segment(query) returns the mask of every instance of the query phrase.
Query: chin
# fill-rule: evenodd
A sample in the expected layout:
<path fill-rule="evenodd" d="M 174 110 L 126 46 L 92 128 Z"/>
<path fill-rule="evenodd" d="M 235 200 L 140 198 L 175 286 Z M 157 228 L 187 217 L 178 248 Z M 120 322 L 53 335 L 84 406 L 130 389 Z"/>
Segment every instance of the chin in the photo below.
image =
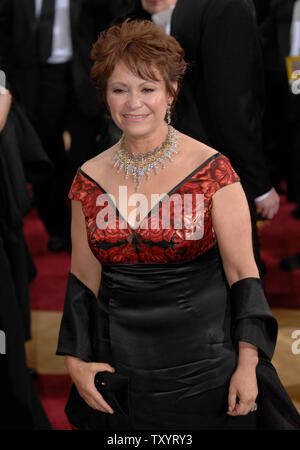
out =
<path fill-rule="evenodd" d="M 146 11 L 150 14 L 154 14 L 159 12 L 165 9 L 166 8 L 164 4 L 160 4 L 162 3 L 158 0 L 155 0 L 151 1 L 148 0 L 148 4 L 146 6 Z"/>
<path fill-rule="evenodd" d="M 150 134 L 158 127 L 155 125 L 151 125 L 143 123 L 125 123 L 127 124 L 122 123 L 120 126 L 122 130 L 125 134 L 129 134 L 133 136 L 141 136 L 143 135 Z"/>
<path fill-rule="evenodd" d="M 153 128 L 145 127 L 139 127 L 129 126 L 131 127 L 127 127 L 123 128 L 123 132 L 134 137 L 134 136 L 138 137 L 139 136 L 143 136 L 151 134 L 154 131 Z"/>

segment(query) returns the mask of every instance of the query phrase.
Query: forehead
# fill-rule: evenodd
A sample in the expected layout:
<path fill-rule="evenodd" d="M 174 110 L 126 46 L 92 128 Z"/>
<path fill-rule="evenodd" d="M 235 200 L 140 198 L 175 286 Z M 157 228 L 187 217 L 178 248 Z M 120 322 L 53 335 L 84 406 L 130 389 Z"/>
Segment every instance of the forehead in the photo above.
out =
<path fill-rule="evenodd" d="M 122 82 L 141 83 L 147 81 L 158 83 L 163 83 L 163 78 L 161 74 L 158 69 L 154 66 L 150 66 L 147 64 L 145 64 L 139 68 L 135 66 L 130 68 L 124 61 L 120 60 L 116 64 L 113 71 L 108 79 L 108 84 L 115 82 Z M 149 76 L 146 76 L 148 72 Z M 152 76 L 149 75 L 152 74 Z"/>

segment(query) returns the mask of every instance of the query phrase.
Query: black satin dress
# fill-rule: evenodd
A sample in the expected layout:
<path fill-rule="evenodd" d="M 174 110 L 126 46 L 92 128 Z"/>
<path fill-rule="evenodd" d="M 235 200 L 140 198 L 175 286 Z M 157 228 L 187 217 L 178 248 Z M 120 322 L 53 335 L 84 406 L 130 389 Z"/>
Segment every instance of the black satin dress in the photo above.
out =
<path fill-rule="evenodd" d="M 178 194 L 182 199 L 185 193 L 203 193 L 204 207 L 200 212 L 194 208 L 184 223 L 204 223 L 203 234 L 200 239 L 187 239 L 187 229 L 176 229 L 174 225 L 175 210 L 180 207 L 178 202 L 174 208 L 170 228 L 164 228 L 160 220 L 166 213 L 167 196 L 142 222 L 149 221 L 152 213 L 157 219 L 157 228 L 140 226 L 134 231 L 115 208 L 110 198 L 101 207 L 98 196 L 107 192 L 79 168 L 68 197 L 81 201 L 86 221 L 88 239 L 91 249 L 102 265 L 102 279 L 98 298 L 70 272 L 57 354 L 76 356 L 86 361 L 108 362 L 127 380 L 126 395 L 128 402 L 128 415 L 117 409 L 113 415 L 93 411 L 76 395 L 74 387 L 66 409 L 70 421 L 79 428 L 86 429 L 253 429 L 257 428 L 257 416 L 255 412 L 245 416 L 231 417 L 226 414 L 229 382 L 237 363 L 237 344 L 240 339 L 258 346 L 261 357 L 270 360 L 274 350 L 277 332 L 277 324 L 271 313 L 263 293 L 261 280 L 254 278 L 242 279 L 229 289 L 224 273 L 213 229 L 210 211 L 213 193 L 220 189 L 239 180 L 226 157 L 218 153 L 197 168 L 167 195 Z M 111 210 L 115 212 L 117 226 L 99 230 L 97 218 L 105 210 L 109 222 Z"/>

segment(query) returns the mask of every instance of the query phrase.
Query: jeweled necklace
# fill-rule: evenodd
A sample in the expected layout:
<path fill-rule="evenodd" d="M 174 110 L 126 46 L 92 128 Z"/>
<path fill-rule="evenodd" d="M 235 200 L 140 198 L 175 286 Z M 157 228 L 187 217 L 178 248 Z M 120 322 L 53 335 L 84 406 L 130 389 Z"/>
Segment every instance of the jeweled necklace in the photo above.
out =
<path fill-rule="evenodd" d="M 178 145 L 178 132 L 170 125 L 168 125 L 168 131 L 166 139 L 163 143 L 152 152 L 135 154 L 126 151 L 124 147 L 124 134 L 117 144 L 113 158 L 115 160 L 114 167 L 118 167 L 118 174 L 124 167 L 126 180 L 131 172 L 134 180 L 137 185 L 136 190 L 139 191 L 144 176 L 145 174 L 148 180 L 152 169 L 154 169 L 157 175 L 159 168 L 158 164 L 161 164 L 162 168 L 165 168 L 165 161 L 167 158 L 171 162 L 173 162 L 172 155 L 179 152 L 175 149 Z"/>

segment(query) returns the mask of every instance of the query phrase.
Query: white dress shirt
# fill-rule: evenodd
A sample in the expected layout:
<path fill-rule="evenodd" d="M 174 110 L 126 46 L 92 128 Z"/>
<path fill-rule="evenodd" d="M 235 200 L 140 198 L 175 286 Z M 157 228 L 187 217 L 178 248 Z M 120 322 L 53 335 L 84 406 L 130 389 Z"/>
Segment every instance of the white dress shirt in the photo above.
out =
<path fill-rule="evenodd" d="M 292 20 L 291 27 L 291 37 L 290 52 L 290 56 L 300 56 L 300 0 L 296 0 L 294 4 Z"/>
<path fill-rule="evenodd" d="M 166 34 L 170 35 L 171 23 L 172 14 L 175 7 L 175 5 L 173 5 L 169 8 L 161 11 L 152 15 L 152 21 L 157 25 L 164 30 Z"/>
<path fill-rule="evenodd" d="M 268 197 L 272 190 L 272 187 L 268 192 L 260 196 L 255 198 L 255 202 L 258 202 L 263 200 Z"/>
<path fill-rule="evenodd" d="M 70 0 L 55 0 L 55 12 L 53 32 L 52 51 L 51 55 L 46 62 L 52 64 L 63 63 L 68 62 L 72 57 L 72 44 L 71 35 L 70 12 Z M 48 0 L 35 0 L 35 11 L 37 19 L 40 16 L 42 8 L 42 2 Z"/>

